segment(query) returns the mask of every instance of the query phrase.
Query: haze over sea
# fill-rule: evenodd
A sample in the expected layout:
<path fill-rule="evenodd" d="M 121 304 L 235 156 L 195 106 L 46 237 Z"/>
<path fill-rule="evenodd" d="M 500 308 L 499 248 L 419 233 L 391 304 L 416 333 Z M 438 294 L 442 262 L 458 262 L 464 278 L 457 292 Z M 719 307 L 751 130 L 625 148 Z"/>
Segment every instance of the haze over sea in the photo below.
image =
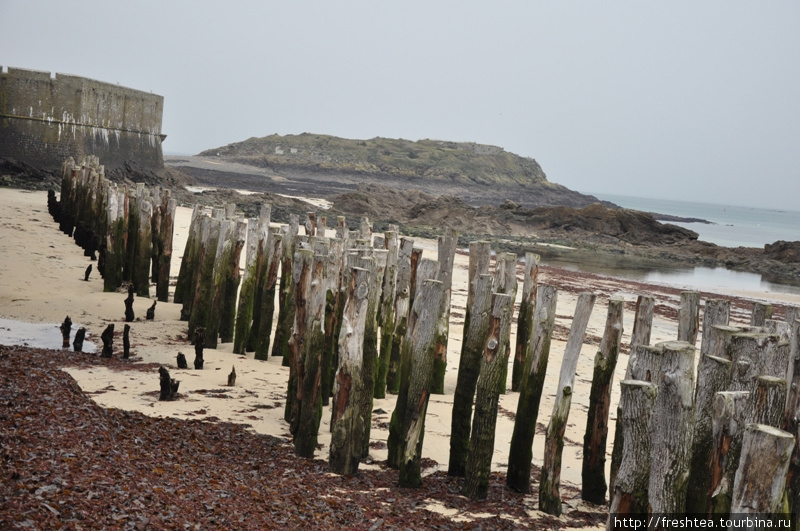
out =
<path fill-rule="evenodd" d="M 698 233 L 701 240 L 728 247 L 761 247 L 779 240 L 793 241 L 800 240 L 800 212 L 791 210 L 758 208 L 685 201 L 636 197 L 599 193 L 592 193 L 597 197 L 626 208 L 690 218 L 702 218 L 712 223 L 689 223 L 669 222 Z M 555 259 L 548 262 L 561 267 L 571 267 L 590 272 L 693 289 L 723 293 L 727 290 L 741 290 L 800 294 L 800 286 L 769 282 L 760 275 L 716 268 L 677 266 L 667 263 L 652 264 L 618 263 L 611 264 L 606 262 L 571 264 L 566 260 Z"/>

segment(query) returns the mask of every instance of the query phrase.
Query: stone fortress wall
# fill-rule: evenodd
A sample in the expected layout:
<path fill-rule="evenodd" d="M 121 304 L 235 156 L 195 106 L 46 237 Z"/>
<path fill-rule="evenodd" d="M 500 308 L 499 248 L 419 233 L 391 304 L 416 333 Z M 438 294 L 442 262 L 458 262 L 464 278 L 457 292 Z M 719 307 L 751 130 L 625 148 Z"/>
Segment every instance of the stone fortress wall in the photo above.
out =
<path fill-rule="evenodd" d="M 162 143 L 166 135 L 161 135 L 163 96 L 76 76 L 13 68 L 0 71 L 0 158 L 12 159 L 46 171 L 58 171 L 65 159 L 71 156 L 77 159 L 82 155 L 96 155 L 107 169 L 115 169 L 132 161 L 142 169 L 155 170 L 163 168 Z"/>

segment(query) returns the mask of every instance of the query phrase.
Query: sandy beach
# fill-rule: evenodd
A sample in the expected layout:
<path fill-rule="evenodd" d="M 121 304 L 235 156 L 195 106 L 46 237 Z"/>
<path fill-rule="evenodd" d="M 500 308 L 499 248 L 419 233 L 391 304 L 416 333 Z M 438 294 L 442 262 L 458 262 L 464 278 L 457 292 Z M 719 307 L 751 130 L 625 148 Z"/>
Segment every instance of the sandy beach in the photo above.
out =
<path fill-rule="evenodd" d="M 158 379 L 157 372 L 121 371 L 97 366 L 66 369 L 86 394 L 103 407 L 137 411 L 153 417 L 222 420 L 243 424 L 252 431 L 291 440 L 288 427 L 282 417 L 288 371 L 276 357 L 265 362 L 232 353 L 232 343 L 205 350 L 205 368 L 201 371 L 176 369 L 176 355 L 182 351 L 192 363 L 193 348 L 186 339 L 186 323 L 179 320 L 179 305 L 158 302 L 154 321 L 144 320 L 145 311 L 152 303 L 151 299 L 135 298 L 136 321 L 131 324 L 132 355 L 141 363 L 157 363 L 169 367 L 172 377 L 180 381 L 181 400 L 162 402 L 157 401 Z M 120 356 L 125 293 L 104 293 L 102 278 L 93 270 L 88 283 L 82 279 L 89 260 L 70 238 L 59 231 L 46 209 L 46 193 L 0 189 L 0 318 L 6 319 L 0 329 L 0 345 L 4 343 L 20 322 L 52 325 L 58 341 L 57 325 L 69 314 L 75 331 L 80 326 L 88 328 L 87 340 L 99 342 L 99 335 L 108 324 L 116 323 L 115 357 Z M 618 279 L 543 267 L 539 281 L 558 286 L 557 324 L 538 421 L 544 427 L 549 421 L 567 335 L 579 291 L 592 291 L 597 297 L 578 365 L 564 448 L 561 491 L 566 513 L 574 509 L 603 512 L 606 508 L 587 505 L 580 500 L 581 458 L 594 356 L 605 326 L 606 309 L 610 296 L 625 299 L 623 353 L 618 361 L 612 398 L 612 418 L 607 452 L 610 457 L 619 384 L 628 361 L 627 351 L 633 319 L 633 304 L 640 293 L 655 296 L 656 308 L 651 343 L 674 339 L 680 288 L 622 281 Z M 449 451 L 450 415 L 457 373 L 466 298 L 468 255 L 459 251 L 455 262 L 445 395 L 433 395 L 427 413 L 423 457 L 437 462 L 439 471 L 446 469 Z M 518 393 L 509 392 L 501 396 L 492 470 L 505 471 Z M 703 300 L 719 295 L 733 298 L 732 324 L 748 322 L 753 300 L 772 302 L 781 316 L 780 306 L 800 304 L 800 296 L 760 292 L 704 294 Z M 386 439 L 395 397 L 375 401 L 370 459 L 363 467 L 378 467 L 386 458 Z M 192 209 L 179 206 L 176 217 L 172 275 L 177 277 Z M 330 413 L 327 407 L 323 414 L 317 458 L 327 461 Z M 533 463 L 541 466 L 545 434 L 540 430 L 534 440 Z M 425 248 L 425 256 L 435 258 L 436 242 L 417 239 L 416 246 Z M 224 385 L 233 366 L 238 374 L 235 388 Z M 532 517 L 536 517 L 537 494 L 528 494 Z M 432 510 L 444 510 L 435 500 L 426 500 Z M 516 318 L 510 343 L 515 346 Z M 426 475 L 438 470 L 436 465 L 425 469 Z M 37 337 L 30 337 L 31 346 L 46 346 L 36 343 Z"/>

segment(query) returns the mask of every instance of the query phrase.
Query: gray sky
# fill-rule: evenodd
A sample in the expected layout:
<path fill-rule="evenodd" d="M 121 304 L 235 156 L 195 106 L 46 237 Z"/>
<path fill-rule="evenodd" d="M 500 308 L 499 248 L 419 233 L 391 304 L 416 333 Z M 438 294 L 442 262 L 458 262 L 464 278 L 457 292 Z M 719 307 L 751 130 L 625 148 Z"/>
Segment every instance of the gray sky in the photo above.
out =
<path fill-rule="evenodd" d="M 80 75 L 164 95 L 165 153 L 188 154 L 257 136 L 311 132 L 361 139 L 377 136 L 415 140 L 427 138 L 488 143 L 539 161 L 550 180 L 577 190 L 800 210 L 800 2 L 785 0 L 620 2 L 527 1 L 283 2 L 74 1 L 0 0 L 0 65 Z"/>

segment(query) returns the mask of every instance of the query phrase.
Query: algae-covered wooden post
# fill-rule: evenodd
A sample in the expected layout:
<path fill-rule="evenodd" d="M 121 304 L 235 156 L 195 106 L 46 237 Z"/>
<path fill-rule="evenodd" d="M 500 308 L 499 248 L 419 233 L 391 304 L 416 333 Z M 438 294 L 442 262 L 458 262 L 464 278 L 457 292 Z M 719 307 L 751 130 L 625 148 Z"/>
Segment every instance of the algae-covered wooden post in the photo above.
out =
<path fill-rule="evenodd" d="M 382 281 L 385 270 L 387 255 L 387 250 L 376 249 L 371 252 L 371 257 L 362 256 L 357 263 L 371 272 L 370 279 L 372 283 L 368 300 L 367 319 L 365 327 L 363 357 L 364 355 L 363 374 L 365 389 L 374 389 L 378 356 L 378 323 L 377 319 L 382 291 Z M 373 393 L 368 393 L 369 397 L 365 396 L 362 402 L 362 414 L 366 418 L 370 418 L 370 422 L 365 431 L 362 452 L 362 457 L 368 457 L 371 427 L 371 416 L 373 400 Z"/>
<path fill-rule="evenodd" d="M 700 294 L 697 292 L 681 292 L 681 297 L 678 320 L 678 330 L 677 341 L 685 341 L 693 345 L 695 344 L 699 330 L 700 318 Z"/>
<path fill-rule="evenodd" d="M 669 342 L 662 343 L 663 349 L 661 368 L 655 379 L 658 386 L 658 396 L 655 402 L 651 424 L 651 449 L 650 472 L 648 491 L 650 508 L 653 513 L 679 514 L 684 512 L 687 492 L 687 481 L 691 454 L 694 418 L 694 357 L 695 347 L 690 343 L 683 341 Z"/>
<path fill-rule="evenodd" d="M 766 320 L 772 318 L 773 309 L 772 304 L 760 302 L 755 302 L 752 311 L 750 325 L 756 327 L 763 327 Z"/>
<path fill-rule="evenodd" d="M 250 330 L 252 322 L 255 293 L 255 287 L 257 283 L 257 274 L 259 243 L 259 227 L 258 220 L 250 217 L 247 222 L 245 261 L 244 273 L 242 279 L 237 309 L 233 352 L 239 354 L 245 354 Z"/>
<path fill-rule="evenodd" d="M 443 291 L 442 305 L 438 319 L 436 345 L 436 354 L 433 371 L 433 382 L 431 392 L 435 394 L 444 394 L 444 384 L 447 361 L 447 348 L 448 344 L 453 270 L 454 259 L 458 241 L 458 232 L 448 227 L 444 236 L 439 237 L 438 244 L 438 259 L 440 266 L 439 279 L 443 284 Z"/>
<path fill-rule="evenodd" d="M 185 300 L 182 311 L 189 323 L 189 340 L 194 340 L 193 331 L 199 327 L 205 327 L 210 309 L 210 298 L 213 285 L 213 267 L 216 258 L 215 254 L 220 234 L 220 219 L 205 217 L 202 221 L 202 230 L 200 246 L 200 252 L 198 256 L 198 267 L 195 282 L 191 289 L 193 295 Z"/>
<path fill-rule="evenodd" d="M 745 426 L 745 418 L 749 402 L 749 391 L 726 391 L 717 393 L 714 397 L 712 419 L 712 426 L 713 446 L 709 466 L 709 472 L 711 479 L 708 494 L 711 498 L 710 513 L 719 516 L 727 516 L 730 512 L 733 483 L 740 456 L 742 437 Z"/>
<path fill-rule="evenodd" d="M 316 447 L 322 412 L 322 395 L 321 391 L 322 359 L 325 333 L 324 328 L 325 306 L 327 287 L 326 279 L 328 259 L 327 254 L 314 254 L 310 270 L 311 278 L 306 306 L 303 311 L 306 322 L 305 334 L 300 351 L 297 370 L 298 382 L 298 391 L 297 398 L 299 402 L 297 427 L 294 433 L 295 452 L 298 456 L 312 458 Z"/>
<path fill-rule="evenodd" d="M 628 352 L 629 356 L 624 379 L 641 379 L 648 382 L 648 379 L 634 377 L 632 373 L 633 367 L 636 363 L 637 345 L 649 345 L 652 327 L 652 323 L 655 303 L 651 296 L 639 295 L 636 302 L 634 320 L 630 343 Z M 615 423 L 614 440 L 611 459 L 609 481 L 609 492 L 613 492 L 615 478 L 621 462 L 623 448 L 624 444 L 622 428 L 619 423 Z M 621 408 L 617 406 L 617 419 L 621 414 Z"/>
<path fill-rule="evenodd" d="M 421 259 L 416 272 L 418 281 L 416 285 L 416 292 L 413 298 L 415 302 L 409 312 L 408 324 L 405 338 L 401 344 L 399 379 L 400 380 L 396 403 L 391 419 L 389 433 L 387 441 L 388 456 L 387 463 L 390 468 L 399 468 L 403 452 L 407 421 L 405 417 L 411 379 L 411 368 L 415 345 L 417 326 L 425 326 L 415 322 L 420 316 L 421 308 L 416 306 L 416 299 L 421 296 L 422 289 L 427 279 L 435 280 L 439 270 L 438 261 L 427 259 Z M 431 315 L 426 310 L 425 318 L 430 319 Z"/>
<path fill-rule="evenodd" d="M 425 417 L 434 377 L 433 371 L 436 352 L 437 319 L 440 314 L 444 295 L 444 283 L 437 280 L 426 280 L 415 306 L 415 319 L 414 328 L 410 336 L 413 340 L 408 391 L 404 415 L 405 423 L 402 435 L 402 451 L 400 455 L 400 463 L 399 486 L 404 487 L 417 487 L 421 485 L 421 457 L 424 433 Z"/>
<path fill-rule="evenodd" d="M 236 311 L 236 300 L 240 282 L 240 273 L 239 264 L 241 253 L 245 243 L 247 227 L 246 223 L 242 221 L 227 221 L 232 225 L 232 229 L 218 257 L 215 267 L 215 294 L 212 309 L 212 321 L 218 321 L 219 341 L 223 343 L 233 342 Z"/>
<path fill-rule="evenodd" d="M 732 494 L 731 516 L 734 521 L 729 525 L 729 529 L 736 529 L 748 526 L 747 515 L 773 515 L 786 512 L 783 507 L 784 492 L 790 460 L 795 443 L 795 437 L 791 434 L 770 426 L 752 423 L 746 426 L 743 438 L 740 462 L 735 476 Z"/>
<path fill-rule="evenodd" d="M 295 305 L 292 276 L 293 262 L 295 250 L 297 244 L 296 239 L 299 229 L 299 219 L 297 215 L 290 213 L 288 228 L 282 240 L 281 272 L 279 290 L 279 312 L 272 349 L 272 356 L 283 356 L 282 366 L 289 366 L 290 358 L 288 343 L 291 336 L 291 328 L 294 321 Z"/>
<path fill-rule="evenodd" d="M 165 190 L 160 207 L 161 218 L 159 240 L 159 252 L 157 268 L 156 291 L 158 300 L 162 302 L 168 302 L 169 294 L 169 284 L 173 246 L 173 241 L 177 201 L 171 197 L 170 190 Z"/>
<path fill-rule="evenodd" d="M 611 406 L 611 394 L 613 378 L 622 339 L 624 300 L 619 298 L 609 299 L 605 330 L 595 357 L 586 427 L 583 444 L 581 495 L 583 500 L 599 504 L 605 503 L 607 485 L 605 470 L 608 424 Z"/>
<path fill-rule="evenodd" d="M 143 184 L 141 189 L 137 188 L 139 213 L 138 217 L 139 223 L 137 236 L 135 264 L 132 279 L 137 295 L 141 297 L 150 297 L 149 291 L 152 253 L 152 231 L 151 218 L 153 211 L 153 205 L 144 196 Z"/>
<path fill-rule="evenodd" d="M 306 311 L 308 307 L 308 298 L 311 287 L 311 281 L 312 275 L 311 270 L 314 254 L 312 250 L 297 248 L 293 262 L 292 282 L 295 284 L 291 291 L 292 295 L 295 299 L 294 308 L 294 321 L 291 331 L 291 336 L 286 344 L 290 352 L 289 367 L 289 378 L 287 388 L 287 396 L 284 414 L 284 419 L 289 423 L 291 434 L 295 434 L 298 411 L 298 366 L 307 329 Z"/>
<path fill-rule="evenodd" d="M 552 415 L 546 431 L 544 457 L 539 488 L 539 510 L 558 516 L 562 513 L 560 490 L 560 482 L 564 437 L 570 411 L 575 374 L 585 333 L 596 298 L 593 293 L 580 293 L 578 299 L 563 358 Z"/>
<path fill-rule="evenodd" d="M 399 243 L 398 252 L 397 275 L 394 312 L 395 324 L 392 336 L 392 346 L 387 375 L 387 393 L 397 394 L 399 387 L 400 344 L 406 332 L 410 298 L 411 258 L 414 240 L 402 236 Z"/>
<path fill-rule="evenodd" d="M 362 417 L 360 406 L 365 390 L 361 376 L 363 361 L 363 336 L 365 327 L 370 284 L 369 271 L 361 268 L 352 268 L 342 318 L 339 340 L 339 367 L 335 378 L 331 425 L 332 432 L 329 458 L 330 468 L 334 473 L 351 475 L 357 472 L 362 452 L 365 424 L 371 420 Z"/>
<path fill-rule="evenodd" d="M 461 352 L 456 387 L 454 393 L 451 420 L 450 446 L 448 475 L 452 476 L 463 477 L 465 473 L 470 440 L 473 403 L 481 367 L 481 357 L 484 353 L 490 332 L 490 323 L 494 322 L 492 315 L 492 292 L 493 280 L 491 275 L 481 274 L 474 280 L 472 289 L 474 294 L 471 301 L 471 307 L 467 308 L 470 317 L 466 326 Z"/>
<path fill-rule="evenodd" d="M 518 290 L 518 284 L 516 274 L 516 254 L 507 252 L 505 253 L 499 253 L 496 258 L 495 267 L 494 290 L 499 293 L 503 293 L 511 295 L 512 299 L 516 299 L 516 295 Z M 506 376 L 503 377 L 500 390 L 501 394 L 506 394 L 507 368 L 506 369 Z"/>
<path fill-rule="evenodd" d="M 374 390 L 374 398 L 384 398 L 386 394 L 387 380 L 395 322 L 394 310 L 395 306 L 395 291 L 397 279 L 399 239 L 396 232 L 388 231 L 385 234 L 384 244 L 387 251 L 387 262 L 382 283 L 382 290 L 381 305 L 379 313 L 381 322 L 380 326 L 381 332 L 379 355 Z"/>
<path fill-rule="evenodd" d="M 275 295 L 278 278 L 278 271 L 281 266 L 281 253 L 284 235 L 280 233 L 278 229 L 271 229 L 268 233 L 263 259 L 265 272 L 262 277 L 264 281 L 259 283 L 260 298 L 258 293 L 254 304 L 258 302 L 258 308 L 254 307 L 254 314 L 252 334 L 257 330 L 255 337 L 254 350 L 256 359 L 267 360 L 270 355 L 270 341 L 275 310 Z M 273 346 L 272 355 L 276 354 Z"/>
<path fill-rule="evenodd" d="M 483 499 L 487 498 L 494 447 L 501 379 L 504 375 L 509 355 L 508 342 L 504 340 L 510 335 L 512 313 L 514 301 L 510 295 L 494 294 L 491 299 L 491 316 L 488 328 L 489 333 L 480 356 L 480 363 L 475 402 L 475 417 L 469 442 L 469 453 L 466 464 L 465 482 L 462 488 L 462 494 L 473 499 Z"/>
<path fill-rule="evenodd" d="M 621 407 L 621 414 L 617 421 L 622 428 L 624 444 L 621 451 L 622 457 L 613 490 L 610 494 L 609 523 L 608 529 L 616 529 L 611 523 L 617 514 L 629 515 L 646 514 L 648 510 L 648 492 L 651 448 L 650 437 L 651 420 L 658 389 L 655 384 L 636 380 L 624 380 L 620 383 L 621 389 L 620 401 Z"/>
<path fill-rule="evenodd" d="M 219 219 L 219 235 L 216 241 L 216 249 L 209 249 L 210 253 L 214 256 L 212 269 L 208 288 L 204 288 L 207 294 L 200 305 L 195 305 L 192 311 L 200 314 L 199 321 L 194 321 L 206 329 L 206 348 L 217 348 L 220 325 L 220 318 L 219 314 L 223 284 L 223 272 L 225 259 L 231 236 L 235 229 L 235 222 L 224 219 Z"/>
<path fill-rule="evenodd" d="M 517 392 L 521 382 L 524 363 L 525 349 L 531 331 L 532 321 L 536 298 L 536 287 L 538 283 L 538 268 L 540 256 L 531 252 L 526 252 L 523 279 L 522 297 L 518 317 L 518 324 L 516 338 L 516 343 L 512 371 L 512 391 Z"/>
<path fill-rule="evenodd" d="M 332 395 L 334 379 L 338 364 L 338 341 L 340 333 L 345 300 L 343 290 L 347 288 L 343 283 L 343 257 L 344 251 L 342 239 L 331 238 L 328 253 L 328 275 L 326 289 L 325 327 L 325 342 L 323 347 L 322 388 L 322 395 L 323 405 L 327 406 Z"/>
<path fill-rule="evenodd" d="M 532 446 L 537 422 L 539 405 L 542 394 L 556 312 L 557 290 L 553 285 L 539 285 L 537 289 L 537 299 L 533 325 L 533 330 L 529 344 L 526 348 L 525 364 L 509 453 L 507 480 L 508 487 L 517 492 L 526 493 L 530 492 L 530 481 L 532 458 Z"/>
<path fill-rule="evenodd" d="M 183 304 L 188 299 L 193 297 L 193 292 L 194 284 L 193 280 L 196 276 L 197 258 L 200 248 L 202 226 L 203 210 L 199 205 L 195 205 L 193 209 L 186 243 L 184 249 L 174 294 L 173 301 L 177 304 Z M 122 234 L 126 233 L 123 229 Z"/>
<path fill-rule="evenodd" d="M 268 337 L 272 328 L 272 315 L 269 316 L 269 321 L 264 327 L 265 319 L 263 312 L 269 303 L 274 306 L 274 292 L 271 300 L 267 302 L 267 294 L 265 289 L 267 270 L 274 265 L 270 260 L 275 260 L 280 264 L 280 257 L 276 260 L 273 252 L 274 246 L 274 232 L 270 227 L 271 205 L 263 202 L 260 206 L 259 215 L 253 229 L 253 241 L 247 245 L 254 247 L 253 263 L 247 262 L 246 266 L 252 277 L 246 292 L 243 285 L 240 297 L 240 306 L 242 310 L 241 324 L 237 324 L 241 331 L 245 352 L 256 352 L 255 359 L 266 360 L 269 355 L 269 344 Z"/>

